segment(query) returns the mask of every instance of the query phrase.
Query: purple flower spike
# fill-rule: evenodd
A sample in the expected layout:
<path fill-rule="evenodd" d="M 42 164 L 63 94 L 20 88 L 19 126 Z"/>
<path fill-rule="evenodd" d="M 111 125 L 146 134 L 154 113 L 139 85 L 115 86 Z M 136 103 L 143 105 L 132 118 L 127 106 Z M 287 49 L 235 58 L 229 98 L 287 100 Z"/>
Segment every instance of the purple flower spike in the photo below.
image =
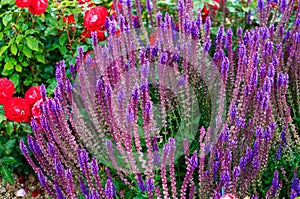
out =
<path fill-rule="evenodd" d="M 272 182 L 273 189 L 272 194 L 275 195 L 279 186 L 278 171 L 277 169 L 274 174 L 274 176 Z"/>
<path fill-rule="evenodd" d="M 242 38 L 243 32 L 242 28 L 240 26 L 237 30 L 237 34 L 239 38 Z"/>
<path fill-rule="evenodd" d="M 80 177 L 79 176 L 80 184 L 80 188 L 82 192 L 85 196 L 88 196 L 89 194 L 88 188 L 86 186 L 82 178 Z"/>
<path fill-rule="evenodd" d="M 132 109 L 129 103 L 128 106 L 126 116 L 126 121 L 129 123 L 134 121 L 134 114 Z"/>
<path fill-rule="evenodd" d="M 286 0 L 282 0 L 281 3 L 280 7 L 280 11 L 282 14 L 285 10 L 287 6 L 287 4 Z"/>
<path fill-rule="evenodd" d="M 160 63 L 163 64 L 167 64 L 168 62 L 168 53 L 166 52 L 162 52 L 160 58 Z"/>
<path fill-rule="evenodd" d="M 40 183 L 42 187 L 45 187 L 46 185 L 46 180 L 42 171 L 40 168 L 36 168 L 38 169 L 38 178 Z"/>
<path fill-rule="evenodd" d="M 40 92 L 44 103 L 45 102 L 47 101 L 47 97 L 45 85 L 43 83 L 40 88 Z"/>
<path fill-rule="evenodd" d="M 225 57 L 222 62 L 221 68 L 221 72 L 222 76 L 225 76 L 227 74 L 229 67 L 229 59 L 226 57 Z"/>
<path fill-rule="evenodd" d="M 55 155 L 55 148 L 53 143 L 48 142 L 47 144 L 48 148 L 49 155 L 50 154 L 53 158 Z"/>
<path fill-rule="evenodd" d="M 93 157 L 91 164 L 92 173 L 95 175 L 98 175 L 99 169 L 97 162 L 98 161 L 94 158 Z"/>
<path fill-rule="evenodd" d="M 60 177 L 62 177 L 64 173 L 64 170 L 62 165 L 59 159 L 56 157 L 55 160 L 55 166 L 56 174 Z"/>
<path fill-rule="evenodd" d="M 264 0 L 258 0 L 258 8 L 261 10 L 265 9 L 264 8 Z"/>
<path fill-rule="evenodd" d="M 197 151 L 194 151 L 194 153 L 190 160 L 190 163 L 192 167 L 192 169 L 194 169 L 198 166 L 198 162 Z"/>
<path fill-rule="evenodd" d="M 149 194 L 150 193 L 154 190 L 154 185 L 153 181 L 151 177 L 150 177 L 146 179 L 146 188 Z"/>
<path fill-rule="evenodd" d="M 65 174 L 66 178 L 71 181 L 72 179 L 72 173 L 71 169 L 66 169 Z"/>
<path fill-rule="evenodd" d="M 57 195 L 57 199 L 66 199 L 63 194 L 58 184 L 55 182 L 54 187 L 55 190 Z"/>
<path fill-rule="evenodd" d="M 233 174 L 233 175 L 236 179 L 240 174 L 240 168 L 238 167 L 234 167 Z"/>
<path fill-rule="evenodd" d="M 140 173 L 138 174 L 137 175 L 138 186 L 142 193 L 143 195 L 146 190 L 145 184 Z"/>
<path fill-rule="evenodd" d="M 110 178 L 108 178 L 105 185 L 105 193 L 106 197 L 110 198 L 115 196 L 116 195 L 115 190 L 115 186 Z"/>
<path fill-rule="evenodd" d="M 210 29 L 211 25 L 211 20 L 209 16 L 206 18 L 205 25 L 205 31 L 208 33 Z"/>
<path fill-rule="evenodd" d="M 28 154 L 28 150 L 23 140 L 21 138 L 20 143 L 20 148 L 21 152 L 25 155 L 26 154 Z"/>
<path fill-rule="evenodd" d="M 227 185 L 230 181 L 231 177 L 230 179 L 230 174 L 228 170 L 227 169 L 224 171 L 223 172 L 221 175 L 221 180 L 224 185 Z"/>

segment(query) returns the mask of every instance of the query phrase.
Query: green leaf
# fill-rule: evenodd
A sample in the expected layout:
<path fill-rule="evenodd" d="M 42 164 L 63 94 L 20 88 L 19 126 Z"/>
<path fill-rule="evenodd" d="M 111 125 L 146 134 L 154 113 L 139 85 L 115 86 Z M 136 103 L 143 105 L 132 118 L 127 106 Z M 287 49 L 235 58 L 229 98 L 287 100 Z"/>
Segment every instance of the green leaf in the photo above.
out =
<path fill-rule="evenodd" d="M 4 25 L 4 26 L 8 26 L 7 25 L 12 19 L 12 15 L 13 14 L 9 13 L 7 14 L 3 17 L 2 21 Z"/>
<path fill-rule="evenodd" d="M 15 70 L 18 72 L 22 72 L 22 66 L 18 64 L 18 65 L 15 66 Z"/>
<path fill-rule="evenodd" d="M 35 38 L 31 36 L 27 37 L 26 38 L 27 46 L 31 49 L 35 51 L 39 51 L 39 45 L 38 47 L 39 40 L 38 40 Z"/>
<path fill-rule="evenodd" d="M 66 43 L 68 39 L 67 34 L 65 33 L 61 35 L 59 39 L 59 44 L 62 45 L 66 44 Z"/>
<path fill-rule="evenodd" d="M 39 54 L 35 56 L 37 60 L 38 61 L 42 63 L 45 63 L 45 59 L 43 55 Z"/>
<path fill-rule="evenodd" d="M 10 122 L 6 123 L 6 131 L 9 136 L 11 136 L 14 130 L 14 126 L 13 122 Z M 10 146 L 10 142 L 7 142 L 8 146 L 7 144 L 8 147 Z M 11 144 L 13 143 L 12 141 Z M 10 150 L 7 151 L 9 152 Z M 7 148 L 9 149 L 11 148 L 9 148 Z"/>
<path fill-rule="evenodd" d="M 12 70 L 14 67 L 14 65 L 10 62 L 6 62 L 5 66 L 4 64 L 4 69 L 10 71 L 8 70 Z"/>
<path fill-rule="evenodd" d="M 3 32 L 0 32 L 0 40 L 2 40 L 4 35 Z"/>
<path fill-rule="evenodd" d="M 9 46 L 2 46 L 0 49 L 0 55 L 1 57 L 3 53 L 7 50 Z"/>
<path fill-rule="evenodd" d="M 11 4 L 15 1 L 13 0 L 2 0 L 1 3 L 3 5 L 7 4 Z"/>
<path fill-rule="evenodd" d="M 23 35 L 18 35 L 16 38 L 16 42 L 18 45 L 23 38 Z"/>
<path fill-rule="evenodd" d="M 32 79 L 24 79 L 26 80 L 22 83 L 26 86 L 28 86 L 32 84 Z"/>
<path fill-rule="evenodd" d="M 52 26 L 50 26 L 45 30 L 44 35 L 44 36 L 55 35 L 56 35 L 55 31 L 56 33 L 56 28 Z"/>
<path fill-rule="evenodd" d="M 4 68 L 1 73 L 3 76 L 8 76 L 12 74 L 13 72 L 13 70 L 7 70 Z"/>
<path fill-rule="evenodd" d="M 15 158 L 11 157 L 2 157 L 4 158 L 0 158 L 0 163 L 5 164 L 12 164 L 17 162 L 17 160 Z"/>
<path fill-rule="evenodd" d="M 16 46 L 17 45 L 12 45 L 11 47 L 11 51 L 13 55 L 16 55 L 18 50 Z"/>
<path fill-rule="evenodd" d="M 30 29 L 25 32 L 25 36 L 32 34 L 36 32 L 37 32 L 37 31 L 33 29 Z"/>
<path fill-rule="evenodd" d="M 19 75 L 15 73 L 15 74 L 12 75 L 9 79 L 13 82 L 15 87 L 17 87 L 19 84 Z"/>
<path fill-rule="evenodd" d="M 2 166 L 1 169 L 1 174 L 5 181 L 11 183 L 9 184 L 13 184 L 14 182 L 14 180 L 12 170 L 11 170 L 6 166 Z"/>
<path fill-rule="evenodd" d="M 31 58 L 32 57 L 32 53 L 31 49 L 26 46 L 25 45 L 22 51 L 25 55 L 26 57 Z"/>
<path fill-rule="evenodd" d="M 5 149 L 5 153 L 8 155 L 11 154 L 15 147 L 16 140 L 15 139 L 11 139 L 7 141 L 4 145 Z M 8 122 L 11 123 L 13 126 L 13 123 L 12 122 Z"/>
<path fill-rule="evenodd" d="M 6 117 L 2 114 L 0 114 L 0 123 L 3 123 L 1 122 L 6 121 Z"/>

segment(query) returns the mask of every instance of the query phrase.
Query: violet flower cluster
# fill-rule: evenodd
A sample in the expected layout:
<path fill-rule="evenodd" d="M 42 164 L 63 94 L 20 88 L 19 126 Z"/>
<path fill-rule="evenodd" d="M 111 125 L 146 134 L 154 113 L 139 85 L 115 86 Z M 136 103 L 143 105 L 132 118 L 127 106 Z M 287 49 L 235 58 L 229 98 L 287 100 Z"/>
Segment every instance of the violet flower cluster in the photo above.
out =
<path fill-rule="evenodd" d="M 108 44 L 104 46 L 99 46 L 96 37 L 93 33 L 94 56 L 88 56 L 85 62 L 83 48 L 79 48 L 76 64 L 70 66 L 71 78 L 67 78 L 65 63 L 62 61 L 56 65 L 56 78 L 58 82 L 53 99 L 47 98 L 44 85 L 41 89 L 43 103 L 40 108 L 42 115 L 39 120 L 32 119 L 31 125 L 35 136 L 28 135 L 28 148 L 21 139 L 20 146 L 22 152 L 37 175 L 41 184 L 52 198 L 78 198 L 80 194 L 87 198 L 125 198 L 124 194 L 134 188 L 137 194 L 145 195 L 149 198 L 219 198 L 230 193 L 241 199 L 247 196 L 254 198 L 279 198 L 283 183 L 280 177 L 283 174 L 279 167 L 275 170 L 272 184 L 264 197 L 258 191 L 263 180 L 263 172 L 271 158 L 272 149 L 276 149 L 276 161 L 287 150 L 299 151 L 299 136 L 292 121 L 291 105 L 294 111 L 299 113 L 299 103 L 300 69 L 300 9 L 293 11 L 294 0 L 284 3 L 277 12 L 270 12 L 271 1 L 258 0 L 259 27 L 243 31 L 240 27 L 235 34 L 231 29 L 220 26 L 214 42 L 210 36 L 211 18 L 202 21 L 200 9 L 194 20 L 192 0 L 178 0 L 178 15 L 179 27 L 174 26 L 175 18 L 167 13 L 163 16 L 157 9 L 156 1 L 147 0 L 146 5 L 152 25 L 157 27 L 150 37 L 141 19 L 140 9 L 137 9 L 140 21 L 132 20 L 133 5 L 141 7 L 141 1 L 118 1 L 124 6 L 120 10 L 117 5 L 117 18 L 108 18 L 106 24 L 109 31 Z M 176 140 L 173 132 L 168 130 L 170 114 L 175 112 L 178 107 L 175 102 L 181 101 L 183 129 L 192 130 L 190 113 L 194 114 L 195 97 L 192 93 L 200 87 L 202 78 L 210 91 L 214 91 L 218 98 L 212 100 L 216 108 L 211 115 L 214 119 L 210 127 L 196 128 L 199 138 L 196 150 L 189 147 L 190 140 L 187 133 L 183 140 Z M 289 195 L 292 199 L 300 195 L 300 187 L 296 168 Z M 185 160 L 184 176 L 179 179 L 176 169 L 178 154 L 181 150 Z M 288 20 L 292 14 L 296 15 L 292 26 L 288 26 Z M 276 25 L 267 23 L 270 17 L 278 18 Z M 115 179 L 119 179 L 125 185 L 121 187 L 116 186 Z M 116 35 L 116 24 L 120 25 L 121 35 Z M 209 52 L 213 52 L 211 63 L 208 64 Z M 138 22 L 140 26 L 139 32 L 134 28 Z M 105 161 L 99 157 L 99 153 L 105 156 Z M 155 112 L 155 106 L 159 106 L 159 112 Z M 161 126 L 156 118 L 159 114 Z M 235 41 L 238 48 L 233 48 Z M 154 97 L 152 90 L 156 92 Z M 179 132 L 178 127 L 174 131 Z"/>

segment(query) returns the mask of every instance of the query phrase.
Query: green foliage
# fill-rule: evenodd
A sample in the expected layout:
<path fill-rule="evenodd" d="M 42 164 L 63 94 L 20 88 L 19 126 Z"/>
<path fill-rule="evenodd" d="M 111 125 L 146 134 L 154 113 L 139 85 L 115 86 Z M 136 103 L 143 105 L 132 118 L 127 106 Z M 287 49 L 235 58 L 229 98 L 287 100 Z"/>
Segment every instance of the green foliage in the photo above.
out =
<path fill-rule="evenodd" d="M 0 174 L 2 177 L 2 184 L 9 183 L 14 183 L 13 172 L 18 172 L 27 173 L 31 170 L 25 163 L 25 159 L 21 153 L 18 142 L 20 138 L 25 139 L 28 133 L 32 133 L 30 125 L 25 123 L 8 122 L 3 114 L 4 112 L 2 106 L 0 106 Z"/>

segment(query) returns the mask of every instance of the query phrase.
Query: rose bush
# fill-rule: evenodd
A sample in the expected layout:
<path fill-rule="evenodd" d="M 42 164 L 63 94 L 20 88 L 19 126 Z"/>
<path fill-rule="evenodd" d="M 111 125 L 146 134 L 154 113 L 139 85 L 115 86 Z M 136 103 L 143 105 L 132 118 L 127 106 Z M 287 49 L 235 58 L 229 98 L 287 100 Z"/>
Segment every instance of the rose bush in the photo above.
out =
<path fill-rule="evenodd" d="M 11 81 L 6 78 L 0 78 L 0 104 L 3 104 L 12 97 L 15 91 L 14 85 L 12 81 Z"/>

